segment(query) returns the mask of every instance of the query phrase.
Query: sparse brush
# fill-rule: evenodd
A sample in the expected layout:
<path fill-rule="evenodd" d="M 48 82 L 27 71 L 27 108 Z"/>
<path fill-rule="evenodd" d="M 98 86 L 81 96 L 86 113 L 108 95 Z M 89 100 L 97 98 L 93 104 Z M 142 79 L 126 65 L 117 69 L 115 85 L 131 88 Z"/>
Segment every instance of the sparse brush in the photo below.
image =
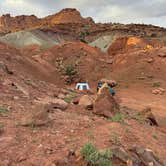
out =
<path fill-rule="evenodd" d="M 0 114 L 7 113 L 9 110 L 7 108 L 0 106 Z"/>
<path fill-rule="evenodd" d="M 65 75 L 70 76 L 76 75 L 77 73 L 76 67 L 73 65 L 67 65 L 65 68 Z"/>
<path fill-rule="evenodd" d="M 112 133 L 110 137 L 110 141 L 114 144 L 116 145 L 120 145 L 120 140 L 118 134 L 114 133 Z"/>
<path fill-rule="evenodd" d="M 4 124 L 2 123 L 0 123 L 0 134 L 4 132 Z"/>
<path fill-rule="evenodd" d="M 152 135 L 154 139 L 158 140 L 158 138 L 156 134 L 154 134 Z"/>
<path fill-rule="evenodd" d="M 95 138 L 92 132 L 88 132 L 87 135 L 88 139 L 91 140 Z"/>
<path fill-rule="evenodd" d="M 71 91 L 72 92 L 70 92 L 65 96 L 64 101 L 68 103 L 71 103 L 72 100 L 77 97 L 77 94 L 76 93 Z"/>
<path fill-rule="evenodd" d="M 81 151 L 81 154 L 88 163 L 93 166 L 112 166 L 112 160 L 111 162 L 112 155 L 112 151 L 109 149 L 98 151 L 92 143 L 88 143 L 84 145 Z"/>
<path fill-rule="evenodd" d="M 135 114 L 133 118 L 140 122 L 140 123 L 144 123 L 145 122 L 145 118 L 143 117 L 144 116 L 139 113 L 138 113 L 136 114 Z"/>
<path fill-rule="evenodd" d="M 117 113 L 110 119 L 114 122 L 120 122 L 120 123 L 124 122 L 124 115 L 121 113 Z"/>
<path fill-rule="evenodd" d="M 81 150 L 81 154 L 85 159 L 85 160 L 89 161 L 90 159 L 90 155 L 96 152 L 97 149 L 95 147 L 92 143 L 88 143 L 84 145 Z"/>
<path fill-rule="evenodd" d="M 161 82 L 154 82 L 152 85 L 152 87 L 160 87 L 161 86 Z"/>
<path fill-rule="evenodd" d="M 4 124 L 0 123 L 0 129 L 3 129 L 4 128 Z"/>

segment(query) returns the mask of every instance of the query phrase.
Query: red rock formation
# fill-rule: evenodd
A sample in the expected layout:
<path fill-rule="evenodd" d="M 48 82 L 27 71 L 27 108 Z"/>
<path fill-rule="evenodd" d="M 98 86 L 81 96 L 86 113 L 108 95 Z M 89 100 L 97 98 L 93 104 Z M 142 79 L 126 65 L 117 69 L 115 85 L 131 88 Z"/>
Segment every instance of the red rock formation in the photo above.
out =
<path fill-rule="evenodd" d="M 45 25 L 50 26 L 60 24 L 66 24 L 70 23 L 79 24 L 94 24 L 94 20 L 93 22 L 92 18 L 83 18 L 80 13 L 80 12 L 75 9 L 71 9 L 67 8 L 69 9 L 64 9 L 58 13 L 44 18 L 40 19 L 33 15 L 29 16 L 27 16 L 23 15 L 14 17 L 10 16 L 10 14 L 2 15 L 0 18 L 0 32 L 2 32 L 6 33 L 18 31 L 26 29 L 31 29 L 39 27 L 44 27 Z"/>
<path fill-rule="evenodd" d="M 75 23 L 86 24 L 84 23 L 89 24 L 94 24 L 94 23 L 93 19 L 89 17 L 87 18 L 83 18 L 80 13 L 80 12 L 75 9 L 69 8 L 67 8 L 60 11 L 60 12 L 54 15 L 51 15 L 45 18 L 47 21 L 45 22 L 49 22 L 51 25 L 58 24 L 74 23 Z"/>
<path fill-rule="evenodd" d="M 7 33 L 9 32 L 13 32 L 26 29 L 30 29 L 36 27 L 40 25 L 41 20 L 39 19 L 35 16 L 34 15 L 28 16 L 23 15 L 14 17 L 10 16 L 10 14 L 7 14 L 0 17 L 0 31 L 3 32 Z"/>

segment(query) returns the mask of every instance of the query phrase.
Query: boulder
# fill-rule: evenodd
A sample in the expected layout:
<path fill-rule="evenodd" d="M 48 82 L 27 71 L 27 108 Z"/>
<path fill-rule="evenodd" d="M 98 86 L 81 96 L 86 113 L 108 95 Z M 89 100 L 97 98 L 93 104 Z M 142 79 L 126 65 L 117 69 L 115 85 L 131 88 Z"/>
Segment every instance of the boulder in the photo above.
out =
<path fill-rule="evenodd" d="M 48 124 L 49 120 L 50 121 L 47 110 L 45 108 L 43 105 L 36 105 L 38 106 L 34 106 L 31 110 L 26 111 L 26 112 L 22 118 L 20 124 L 23 126 L 43 126 L 47 124 Z"/>
<path fill-rule="evenodd" d="M 59 93 L 57 97 L 60 99 L 64 99 L 65 97 L 65 95 L 61 93 L 60 94 Z"/>
<path fill-rule="evenodd" d="M 65 110 L 68 108 L 68 103 L 61 99 L 48 97 L 44 97 L 46 98 L 39 98 L 38 101 L 35 102 L 40 103 L 46 106 L 44 107 L 48 109 L 46 110 L 51 109 L 59 109 L 64 111 Z"/>
<path fill-rule="evenodd" d="M 57 102 L 53 102 L 46 105 L 45 108 L 46 108 L 48 112 L 53 112 L 55 110 L 59 110 L 63 111 L 67 109 L 68 107 L 68 103 L 64 102 L 66 101 L 61 100 L 57 100 Z"/>
<path fill-rule="evenodd" d="M 153 63 L 154 61 L 154 59 L 152 58 L 148 58 L 146 61 L 149 63 Z"/>
<path fill-rule="evenodd" d="M 158 54 L 159 57 L 164 58 L 166 57 L 166 53 L 162 53 Z"/>
<path fill-rule="evenodd" d="M 102 88 L 101 87 L 97 95 L 96 99 L 94 103 L 94 108 L 93 112 L 98 115 L 104 116 L 105 117 L 110 118 L 118 112 L 119 112 L 119 105 L 114 98 L 110 93 L 109 88 L 107 85 L 108 84 L 104 84 Z"/>
<path fill-rule="evenodd" d="M 78 105 L 80 100 L 80 97 L 77 97 L 73 99 L 72 102 L 74 105 Z"/>
<path fill-rule="evenodd" d="M 158 126 L 158 123 L 155 117 L 152 112 L 151 108 L 150 107 L 146 107 L 144 110 L 139 113 L 140 117 L 141 115 L 143 119 L 145 119 L 146 122 L 152 126 Z"/>
<path fill-rule="evenodd" d="M 130 152 L 135 153 L 135 155 L 137 155 L 139 159 L 139 160 L 141 163 L 141 165 L 146 166 L 161 166 L 163 165 L 158 159 L 155 155 L 152 150 L 143 148 L 144 147 L 134 147 L 130 149 Z"/>
<path fill-rule="evenodd" d="M 159 95 L 163 95 L 165 93 L 165 89 L 163 88 L 159 88 L 152 90 L 152 94 Z"/>
<path fill-rule="evenodd" d="M 127 164 L 127 166 L 157 166 L 161 166 L 163 165 L 157 158 L 152 151 L 153 150 L 142 148 L 144 147 L 133 147 L 127 150 L 121 147 L 116 147 L 112 149 L 113 156 L 113 160 L 117 160 L 118 158 L 119 164 L 120 166 L 123 162 L 123 164 Z"/>
<path fill-rule="evenodd" d="M 84 108 L 89 110 L 93 109 L 93 100 L 90 96 L 86 95 L 85 95 L 81 97 L 79 101 L 79 105 L 83 106 Z"/>

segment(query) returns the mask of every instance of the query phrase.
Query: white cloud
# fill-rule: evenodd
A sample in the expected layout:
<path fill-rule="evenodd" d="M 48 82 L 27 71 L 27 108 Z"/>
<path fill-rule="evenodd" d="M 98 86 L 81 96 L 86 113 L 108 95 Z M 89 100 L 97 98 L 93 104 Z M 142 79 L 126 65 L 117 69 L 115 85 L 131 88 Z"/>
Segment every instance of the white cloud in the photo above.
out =
<path fill-rule="evenodd" d="M 36 6 L 33 5 L 33 2 L 32 4 L 25 0 L 2 0 L 4 1 L 0 4 L 1 8 L 0 14 L 2 15 L 3 14 L 9 13 L 13 15 L 23 15 L 21 14 L 29 15 L 33 14 L 40 15 L 41 15 L 42 11 L 42 9 L 37 9 Z"/>

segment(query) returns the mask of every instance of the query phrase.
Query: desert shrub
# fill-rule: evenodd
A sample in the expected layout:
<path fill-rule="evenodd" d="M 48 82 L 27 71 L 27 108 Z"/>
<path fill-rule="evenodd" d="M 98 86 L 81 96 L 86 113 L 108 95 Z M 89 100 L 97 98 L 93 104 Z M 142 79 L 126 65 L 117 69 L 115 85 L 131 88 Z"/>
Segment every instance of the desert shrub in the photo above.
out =
<path fill-rule="evenodd" d="M 77 73 L 76 67 L 73 65 L 67 65 L 65 68 L 65 75 L 70 76 L 76 75 Z"/>
<path fill-rule="evenodd" d="M 107 48 L 108 45 L 107 44 L 103 47 L 106 48 Z"/>
<path fill-rule="evenodd" d="M 63 72 L 65 76 L 68 76 L 65 78 L 65 82 L 66 84 L 70 84 L 73 83 L 76 79 L 80 78 L 79 77 L 78 71 L 76 65 L 69 65 L 65 66 L 65 67 Z"/>
<path fill-rule="evenodd" d="M 97 149 L 95 147 L 92 143 L 88 143 L 84 145 L 81 150 L 81 154 L 85 159 L 85 160 L 89 161 L 90 159 L 90 155 L 96 152 Z"/>
<path fill-rule="evenodd" d="M 65 96 L 64 101 L 68 103 L 71 103 L 72 100 L 77 97 L 77 94 L 75 92 L 71 91 Z"/>
<path fill-rule="evenodd" d="M 143 117 L 144 116 L 139 113 L 136 113 L 133 118 L 135 119 L 140 123 L 144 123 L 145 122 L 145 118 Z"/>
<path fill-rule="evenodd" d="M 111 132 L 110 140 L 113 144 L 118 145 L 122 144 L 120 142 L 119 135 L 118 134 L 113 132 L 114 133 Z"/>
<path fill-rule="evenodd" d="M 79 37 L 81 42 L 87 43 L 85 39 L 86 36 L 90 34 L 88 31 L 84 31 L 80 32 L 80 33 Z"/>
<path fill-rule="evenodd" d="M 152 87 L 160 87 L 161 86 L 161 82 L 154 82 L 152 85 Z"/>
<path fill-rule="evenodd" d="M 4 124 L 2 123 L 0 123 L 0 130 L 2 130 L 4 128 Z"/>
<path fill-rule="evenodd" d="M 111 162 L 112 155 L 112 151 L 108 149 L 100 151 L 98 151 L 92 143 L 89 143 L 85 144 L 81 150 L 81 154 L 83 157 L 90 165 L 95 166 L 112 166 L 112 160 Z"/>
<path fill-rule="evenodd" d="M 153 38 L 157 37 L 157 34 L 155 33 L 153 33 L 152 32 L 151 37 L 155 37 Z"/>
<path fill-rule="evenodd" d="M 84 40 L 86 39 L 80 38 L 80 41 L 84 43 L 88 43 Z"/>
<path fill-rule="evenodd" d="M 85 38 L 86 36 L 90 34 L 87 30 L 85 31 L 81 31 L 79 37 L 81 38 Z"/>
<path fill-rule="evenodd" d="M 8 111 L 8 109 L 4 107 L 0 106 L 0 114 L 7 113 Z"/>
<path fill-rule="evenodd" d="M 120 122 L 120 123 L 124 122 L 124 115 L 121 113 L 117 113 L 110 119 L 114 122 Z"/>

